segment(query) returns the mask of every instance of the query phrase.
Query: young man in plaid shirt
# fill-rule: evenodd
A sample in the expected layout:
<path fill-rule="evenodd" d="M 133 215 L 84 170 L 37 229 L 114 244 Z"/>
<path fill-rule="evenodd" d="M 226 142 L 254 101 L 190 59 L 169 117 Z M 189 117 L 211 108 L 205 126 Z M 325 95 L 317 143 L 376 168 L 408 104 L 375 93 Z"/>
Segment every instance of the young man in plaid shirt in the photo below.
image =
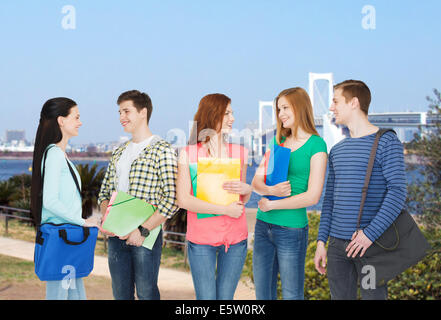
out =
<path fill-rule="evenodd" d="M 175 154 L 169 143 L 151 132 L 148 125 L 152 110 L 152 104 L 149 96 L 136 90 L 122 93 L 116 102 L 119 106 L 120 122 L 126 132 L 131 134 L 132 139 L 115 150 L 112 155 L 100 191 L 98 201 L 103 215 L 106 210 L 113 191 L 122 191 L 157 206 L 156 212 L 140 226 L 128 235 L 120 238 L 110 234 L 108 258 L 114 298 L 118 300 L 133 300 L 136 285 L 137 298 L 141 300 L 160 299 L 160 294 L 157 284 L 162 248 L 162 230 L 158 237 L 151 251 L 142 245 L 149 232 L 173 216 L 178 209 L 176 202 L 176 185 L 177 159 Z"/>

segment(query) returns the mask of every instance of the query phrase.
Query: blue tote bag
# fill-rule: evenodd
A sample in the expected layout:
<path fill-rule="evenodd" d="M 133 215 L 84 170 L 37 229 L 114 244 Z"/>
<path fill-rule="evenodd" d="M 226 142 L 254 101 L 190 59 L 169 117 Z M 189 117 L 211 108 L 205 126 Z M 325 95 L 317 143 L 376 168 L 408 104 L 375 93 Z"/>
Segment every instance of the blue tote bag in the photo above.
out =
<path fill-rule="evenodd" d="M 279 183 L 284 182 L 288 180 L 288 174 L 289 164 L 291 153 L 291 149 L 285 147 L 276 143 L 272 147 L 265 155 L 266 160 L 265 163 L 265 184 L 269 186 L 273 186 Z M 264 196 L 270 200 L 276 200 L 285 198 L 286 197 L 268 196 Z"/>
<path fill-rule="evenodd" d="M 44 223 L 38 227 L 34 256 L 35 272 L 41 281 L 58 280 L 62 280 L 68 276 L 71 278 L 79 278 L 88 276 L 93 269 L 95 245 L 98 233 L 98 228 L 94 227 L 83 227 L 67 223 L 61 224 Z"/>
<path fill-rule="evenodd" d="M 34 257 L 35 272 L 41 281 L 62 280 L 68 278 L 79 278 L 88 276 L 93 269 L 94 261 L 94 253 L 98 232 L 98 228 L 94 227 L 84 227 L 77 225 L 66 223 L 61 224 L 45 223 L 38 226 L 37 230 Z M 75 183 L 78 191 L 81 194 L 80 188 L 75 173 L 66 158 L 66 161 Z M 45 163 L 47 154 L 47 150 L 44 157 L 43 166 L 42 181 L 44 181 Z"/>

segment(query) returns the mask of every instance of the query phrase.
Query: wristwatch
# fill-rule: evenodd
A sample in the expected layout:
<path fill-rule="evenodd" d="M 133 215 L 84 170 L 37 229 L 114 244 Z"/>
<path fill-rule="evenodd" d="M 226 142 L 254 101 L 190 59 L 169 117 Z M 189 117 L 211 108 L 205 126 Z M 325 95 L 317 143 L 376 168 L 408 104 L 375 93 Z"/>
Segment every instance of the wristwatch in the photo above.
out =
<path fill-rule="evenodd" d="M 148 237 L 150 233 L 151 232 L 147 229 L 141 226 L 138 227 L 138 228 L 141 234 L 141 236 L 146 237 Z"/>

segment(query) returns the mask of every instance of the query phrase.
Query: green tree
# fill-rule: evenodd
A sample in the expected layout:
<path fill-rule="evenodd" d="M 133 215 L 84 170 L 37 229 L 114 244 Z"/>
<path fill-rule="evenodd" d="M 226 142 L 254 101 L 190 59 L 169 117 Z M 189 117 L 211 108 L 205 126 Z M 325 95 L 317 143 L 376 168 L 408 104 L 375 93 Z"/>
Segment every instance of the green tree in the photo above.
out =
<path fill-rule="evenodd" d="M 410 213 L 421 215 L 419 220 L 424 224 L 428 234 L 436 234 L 436 231 L 441 229 L 441 94 L 438 90 L 434 89 L 434 98 L 426 97 L 429 102 L 428 120 L 429 130 L 424 131 L 420 129 L 420 133 L 416 134 L 414 140 L 407 145 L 407 149 L 412 153 L 416 155 L 418 159 L 418 166 L 421 167 L 420 172 L 422 176 L 421 180 L 408 185 L 408 195 L 407 206 Z M 439 239 L 432 239 L 434 242 L 435 247 L 439 247 Z M 409 169 L 415 169 L 415 165 L 411 165 Z"/>
<path fill-rule="evenodd" d="M 11 197 L 14 193 L 14 189 L 12 185 L 9 180 L 5 180 L 7 181 L 1 181 L 0 184 L 0 205 L 5 206 L 9 206 L 10 200 L 11 202 Z"/>
<path fill-rule="evenodd" d="M 81 165 L 81 164 L 76 166 L 81 178 L 82 192 L 81 191 L 82 199 L 83 210 L 82 217 L 85 219 L 89 218 L 92 214 L 95 207 L 97 207 L 97 200 L 101 185 L 103 179 L 105 174 L 105 169 L 103 168 L 97 171 L 98 164 L 94 163 L 90 168 L 89 164 Z"/>
<path fill-rule="evenodd" d="M 20 175 L 16 175 L 12 177 L 8 180 L 12 191 L 10 198 L 9 204 L 11 207 L 29 210 L 30 209 L 31 187 L 31 179 L 32 181 L 31 175 L 27 174 L 22 174 Z"/>

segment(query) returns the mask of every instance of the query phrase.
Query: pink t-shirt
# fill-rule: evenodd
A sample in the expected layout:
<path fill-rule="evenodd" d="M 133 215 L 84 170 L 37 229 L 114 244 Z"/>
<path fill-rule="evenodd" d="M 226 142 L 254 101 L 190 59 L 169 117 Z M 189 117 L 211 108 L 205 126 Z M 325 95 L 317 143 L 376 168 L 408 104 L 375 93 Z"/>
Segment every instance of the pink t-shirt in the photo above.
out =
<path fill-rule="evenodd" d="M 187 240 L 197 244 L 217 246 L 221 245 L 225 245 L 227 251 L 229 246 L 240 242 L 248 238 L 248 231 L 245 210 L 238 219 L 223 215 L 200 219 L 197 218 L 197 213 L 189 211 L 187 211 Z M 240 145 L 232 144 L 228 144 L 228 153 L 230 158 L 241 158 L 241 177 L 242 175 L 242 165 L 247 162 L 248 150 Z M 184 149 L 187 153 L 190 163 L 195 163 L 199 157 L 208 157 L 206 149 L 202 147 L 201 142 L 196 145 L 189 145 Z M 243 200 L 243 196 L 240 196 L 240 200 Z"/>

